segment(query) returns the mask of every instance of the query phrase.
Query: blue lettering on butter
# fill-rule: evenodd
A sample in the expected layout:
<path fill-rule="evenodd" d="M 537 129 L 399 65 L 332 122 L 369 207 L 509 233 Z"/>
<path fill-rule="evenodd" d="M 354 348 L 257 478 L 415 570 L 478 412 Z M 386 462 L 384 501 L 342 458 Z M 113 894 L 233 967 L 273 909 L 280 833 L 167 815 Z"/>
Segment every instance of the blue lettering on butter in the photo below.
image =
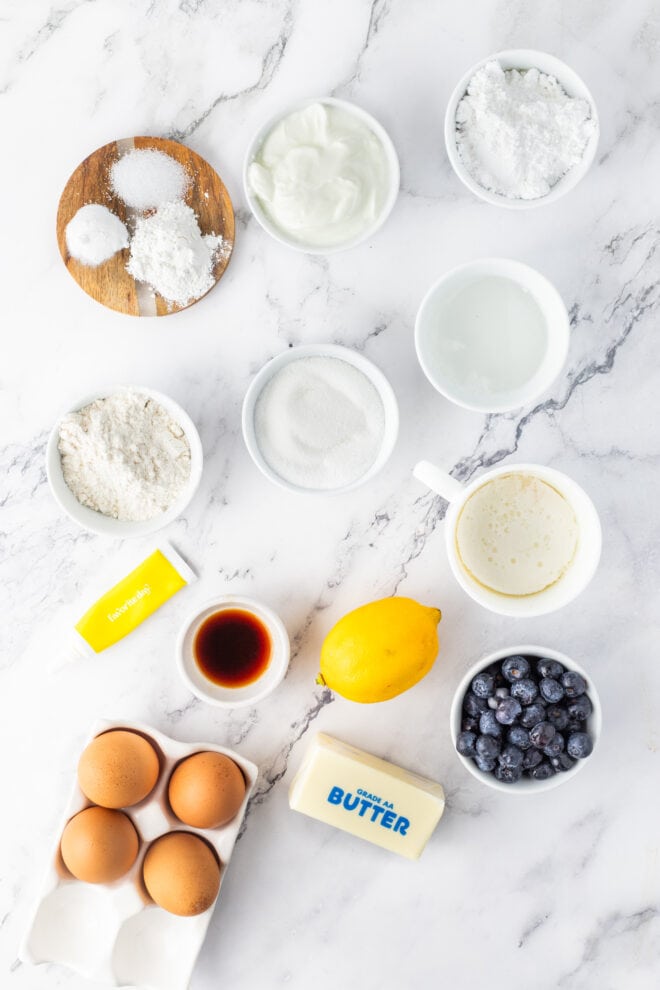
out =
<path fill-rule="evenodd" d="M 378 824 L 387 829 L 391 829 L 402 836 L 406 836 L 411 823 L 409 819 L 396 813 L 391 802 L 376 803 L 381 800 L 376 796 L 368 794 L 369 801 L 366 796 L 368 792 L 358 789 L 357 794 L 346 792 L 340 786 L 333 786 L 327 797 L 327 802 L 336 806 L 341 805 L 348 812 L 357 811 L 359 817 L 365 818 L 372 823 Z M 371 808 L 371 815 L 366 814 Z"/>

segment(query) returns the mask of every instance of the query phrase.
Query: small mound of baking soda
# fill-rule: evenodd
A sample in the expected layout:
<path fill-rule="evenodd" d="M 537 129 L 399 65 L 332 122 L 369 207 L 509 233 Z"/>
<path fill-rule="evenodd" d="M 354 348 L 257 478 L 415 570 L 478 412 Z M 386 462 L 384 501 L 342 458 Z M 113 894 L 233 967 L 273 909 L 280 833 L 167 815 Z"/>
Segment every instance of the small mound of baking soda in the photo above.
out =
<path fill-rule="evenodd" d="M 130 244 L 127 229 L 121 220 L 103 205 L 97 204 L 89 204 L 81 207 L 76 213 L 66 227 L 65 236 L 67 248 L 72 257 L 83 264 L 92 267 L 96 267 Z"/>

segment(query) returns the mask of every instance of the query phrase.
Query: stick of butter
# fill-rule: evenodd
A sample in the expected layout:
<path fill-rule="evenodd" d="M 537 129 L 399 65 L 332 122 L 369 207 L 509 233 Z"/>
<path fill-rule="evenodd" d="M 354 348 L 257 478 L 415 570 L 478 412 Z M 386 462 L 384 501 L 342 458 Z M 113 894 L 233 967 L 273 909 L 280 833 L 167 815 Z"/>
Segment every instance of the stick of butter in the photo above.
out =
<path fill-rule="evenodd" d="M 341 742 L 323 733 L 318 733 L 311 744 L 289 790 L 289 803 L 291 808 L 411 859 L 418 859 L 444 811 L 444 791 L 440 784 L 402 769 L 386 761 Z"/>

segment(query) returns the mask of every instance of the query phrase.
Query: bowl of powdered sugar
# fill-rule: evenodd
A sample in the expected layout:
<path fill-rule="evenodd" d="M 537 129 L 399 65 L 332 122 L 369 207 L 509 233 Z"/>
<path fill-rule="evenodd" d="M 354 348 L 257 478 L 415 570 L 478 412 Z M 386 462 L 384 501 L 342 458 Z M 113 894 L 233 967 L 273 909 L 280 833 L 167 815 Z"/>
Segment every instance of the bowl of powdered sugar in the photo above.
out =
<path fill-rule="evenodd" d="M 398 407 L 392 387 L 382 372 L 362 355 L 340 345 L 307 345 L 289 349 L 269 361 L 255 376 L 245 396 L 242 417 L 243 434 L 247 448 L 256 465 L 267 478 L 287 490 L 302 494 L 339 494 L 355 489 L 374 476 L 384 465 L 392 452 L 398 433 Z"/>
<path fill-rule="evenodd" d="M 170 398 L 149 388 L 117 386 L 78 401 L 56 423 L 49 438 L 46 457 L 47 475 L 52 493 L 62 510 L 82 527 L 97 534 L 119 538 L 141 537 L 160 530 L 180 515 L 192 500 L 201 479 L 203 460 L 202 446 L 196 427 L 186 412 Z"/>
<path fill-rule="evenodd" d="M 525 209 L 554 202 L 575 186 L 585 175 L 594 159 L 599 137 L 599 125 L 595 104 L 584 82 L 571 68 L 554 56 L 538 51 L 519 49 L 500 52 L 479 62 L 465 73 L 450 98 L 445 117 L 445 143 L 452 167 L 465 186 L 477 196 L 490 203 L 512 209 Z"/>

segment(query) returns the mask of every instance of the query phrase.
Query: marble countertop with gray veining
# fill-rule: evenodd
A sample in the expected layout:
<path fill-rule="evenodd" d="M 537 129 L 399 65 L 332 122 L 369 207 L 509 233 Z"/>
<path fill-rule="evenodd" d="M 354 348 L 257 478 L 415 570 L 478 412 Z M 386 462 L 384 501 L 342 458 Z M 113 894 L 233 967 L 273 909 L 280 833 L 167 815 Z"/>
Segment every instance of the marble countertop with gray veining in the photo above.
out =
<path fill-rule="evenodd" d="M 391 0 L 134 0 L 9 0 L 0 7 L 3 336 L 1 379 L 2 805 L 0 863 L 0 985 L 8 990 L 83 990 L 93 984 L 56 966 L 32 968 L 16 959 L 66 797 L 82 739 L 98 715 L 143 720 L 182 740 L 208 740 L 234 747 L 261 767 L 259 782 L 192 980 L 192 990 L 239 990 L 424 987 L 652 990 L 660 973 L 660 666 L 658 662 L 660 340 L 660 11 L 652 0 L 539 4 L 508 0 L 462 3 Z M 200 428 L 205 454 L 203 483 L 188 511 L 164 533 L 198 569 L 200 579 L 126 640 L 96 660 L 57 667 L 67 630 L 107 575 L 131 564 L 148 543 L 118 543 L 85 533 L 60 513 L 48 490 L 43 462 L 47 432 L 62 409 L 99 387 L 117 382 L 153 386 L 181 402 Z M 95 147 L 132 133 L 174 136 L 204 156 L 224 178 L 237 212 L 236 249 L 225 278 L 198 306 L 166 319 L 140 321 L 105 310 L 83 294 L 61 265 L 53 232 L 58 198 L 70 172 Z M 571 475 L 591 493 L 603 521 L 604 547 L 599 573 L 581 597 L 556 615 L 517 621 L 487 613 L 465 596 L 451 577 L 442 539 L 445 503 L 411 478 L 412 465 L 428 457 L 466 481 L 492 465 L 520 460 L 549 464 Z M 574 191 L 548 209 L 504 212 L 474 199 L 454 177 L 443 149 L 444 106 L 457 79 L 474 61 L 506 47 L 536 47 L 563 58 L 586 80 L 600 109 L 601 142 L 593 169 Z M 326 258 L 292 252 L 268 237 L 250 216 L 240 182 L 244 149 L 261 121 L 293 101 L 326 93 L 356 101 L 384 123 L 401 155 L 402 192 L 387 225 L 370 243 Z M 251 377 L 266 360 L 292 344 L 329 341 L 354 347 L 384 369 L 399 397 L 402 429 L 394 455 L 379 477 L 347 496 L 297 498 L 268 484 L 249 459 L 240 434 L 240 403 Z M 453 407 L 428 385 L 415 359 L 412 324 L 427 287 L 449 267 L 488 254 L 513 257 L 536 267 L 556 284 L 571 314 L 571 345 L 566 370 L 539 402 L 511 414 L 485 416 Z M 598 682 L 605 727 L 596 754 L 577 779 L 558 790 L 521 800 L 486 789 L 464 771 L 451 749 L 447 716 L 453 691 L 467 665 L 495 648 L 531 641 L 557 648 L 580 660 Z M 289 811 L 286 792 L 311 736 L 320 729 L 444 783 L 448 808 L 421 860 L 413 864 Z M 232 591 L 264 599 L 282 615 L 294 644 L 290 671 L 279 691 L 253 709 L 226 714 L 193 699 L 177 676 L 172 654 L 183 619 L 209 596 Z M 397 592 L 442 607 L 440 658 L 425 681 L 390 703 L 362 708 L 315 685 L 320 642 L 335 620 L 359 603 Z"/>

